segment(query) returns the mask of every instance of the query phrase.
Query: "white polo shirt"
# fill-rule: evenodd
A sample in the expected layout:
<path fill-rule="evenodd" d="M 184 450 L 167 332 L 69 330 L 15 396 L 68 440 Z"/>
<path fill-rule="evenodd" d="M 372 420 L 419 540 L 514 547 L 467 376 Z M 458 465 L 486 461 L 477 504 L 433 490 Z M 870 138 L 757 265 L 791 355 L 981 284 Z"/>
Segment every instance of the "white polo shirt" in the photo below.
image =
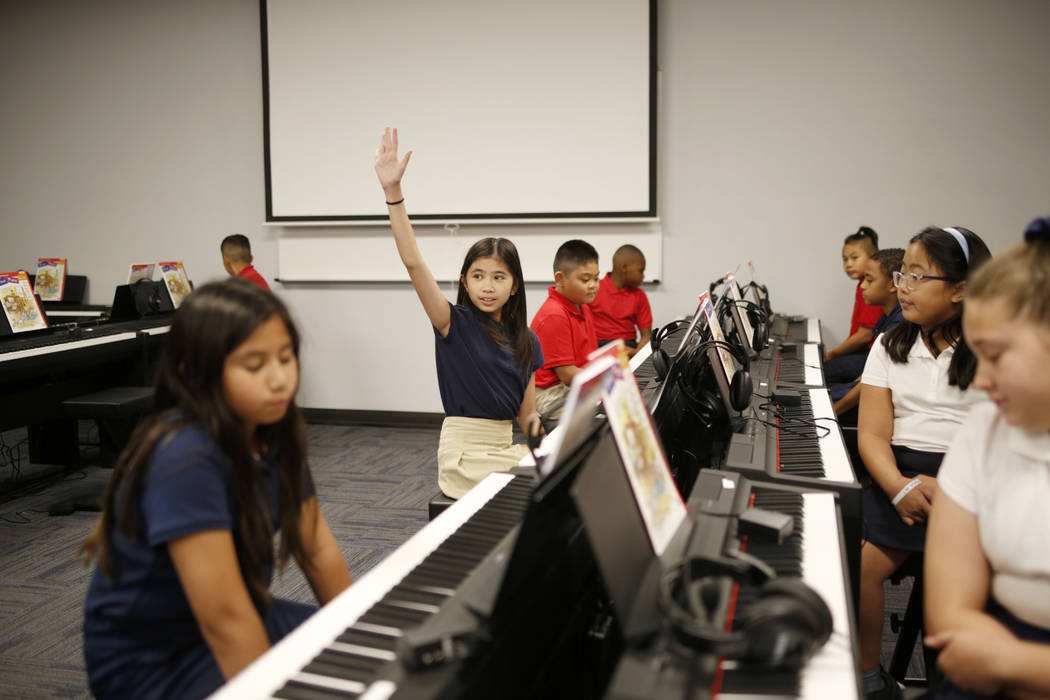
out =
<path fill-rule="evenodd" d="M 885 333 L 874 342 L 867 359 L 861 380 L 862 384 L 891 389 L 894 413 L 892 444 L 928 452 L 945 452 L 962 422 L 973 405 L 986 398 L 985 392 L 974 389 L 963 391 L 948 383 L 948 370 L 955 348 L 948 348 L 934 358 L 919 335 L 908 353 L 906 363 L 898 364 L 891 360 L 884 346 Z"/>
<path fill-rule="evenodd" d="M 939 473 L 939 486 L 957 504 L 977 516 L 981 546 L 992 567 L 991 592 L 998 602 L 1018 618 L 1041 628 L 1050 629 L 1050 478 L 1050 432 L 1034 432 L 1009 425 L 991 402 L 983 402 L 972 411 L 947 453 Z"/>

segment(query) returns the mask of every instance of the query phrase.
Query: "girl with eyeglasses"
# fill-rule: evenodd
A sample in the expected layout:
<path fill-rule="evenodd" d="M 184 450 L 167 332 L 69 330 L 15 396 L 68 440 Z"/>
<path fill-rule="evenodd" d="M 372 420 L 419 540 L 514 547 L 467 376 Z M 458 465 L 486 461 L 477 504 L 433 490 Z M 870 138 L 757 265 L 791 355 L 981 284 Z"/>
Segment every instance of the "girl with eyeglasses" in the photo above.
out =
<path fill-rule="evenodd" d="M 960 227 L 930 228 L 914 235 L 905 251 L 902 268 L 895 278 L 904 321 L 880 337 L 873 346 L 862 374 L 857 443 L 864 463 L 873 480 L 863 493 L 864 539 L 861 552 L 860 613 L 861 668 L 868 698 L 900 698 L 899 687 L 879 665 L 884 601 L 882 584 L 913 553 L 924 551 L 926 517 L 936 489 L 936 477 L 943 455 L 970 408 L 984 396 L 970 389 L 977 360 L 963 341 L 962 306 L 968 275 L 991 256 L 986 245 L 975 233 Z"/>

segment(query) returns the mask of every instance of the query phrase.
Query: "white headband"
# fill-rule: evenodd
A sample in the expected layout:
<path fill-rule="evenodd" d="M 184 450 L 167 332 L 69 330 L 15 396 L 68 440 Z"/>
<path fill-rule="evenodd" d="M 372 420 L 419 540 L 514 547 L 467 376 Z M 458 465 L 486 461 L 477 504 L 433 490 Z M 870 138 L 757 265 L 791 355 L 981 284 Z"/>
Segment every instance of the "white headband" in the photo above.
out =
<path fill-rule="evenodd" d="M 941 229 L 953 236 L 957 241 L 962 249 L 967 265 L 970 263 L 970 253 L 968 244 L 963 234 L 957 229 L 953 227 L 946 227 Z"/>

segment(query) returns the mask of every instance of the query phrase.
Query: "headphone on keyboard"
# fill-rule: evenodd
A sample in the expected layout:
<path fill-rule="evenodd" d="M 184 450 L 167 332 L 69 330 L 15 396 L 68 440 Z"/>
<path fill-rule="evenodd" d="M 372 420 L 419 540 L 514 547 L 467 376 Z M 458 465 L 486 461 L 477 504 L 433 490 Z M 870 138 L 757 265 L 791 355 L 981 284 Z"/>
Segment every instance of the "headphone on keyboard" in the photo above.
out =
<path fill-rule="evenodd" d="M 661 343 L 671 334 L 681 329 L 688 328 L 691 323 L 691 319 L 677 319 L 655 330 L 650 339 L 652 361 L 657 380 L 661 382 L 666 378 L 670 365 L 670 358 L 667 352 L 661 347 Z"/>
<path fill-rule="evenodd" d="M 730 417 L 722 400 L 717 381 L 714 376 L 715 371 L 706 355 L 706 351 L 711 348 L 728 350 L 740 367 L 734 374 L 729 386 L 729 404 L 734 411 L 743 411 L 750 406 L 753 392 L 753 383 L 749 373 L 750 359 L 743 350 L 734 344 L 713 339 L 705 341 L 696 347 L 692 352 L 705 354 L 704 361 L 687 362 L 677 377 L 682 392 L 689 399 L 692 408 L 705 428 L 729 423 Z"/>
<path fill-rule="evenodd" d="M 768 667 L 798 668 L 829 639 L 833 626 L 831 614 L 823 598 L 799 579 L 774 577 L 768 566 L 753 557 L 748 559 L 737 553 L 737 561 L 723 562 L 700 558 L 690 559 L 670 569 L 661 579 L 659 602 L 671 624 L 674 638 L 689 649 Z M 723 621 L 714 618 L 727 577 L 734 582 L 759 586 L 756 599 L 736 611 L 739 628 L 729 632 L 723 631 Z"/>
<path fill-rule="evenodd" d="M 764 310 L 758 305 L 751 301 L 742 299 L 738 301 L 734 301 L 738 308 L 742 306 L 746 309 L 749 322 L 753 329 L 752 346 L 757 353 L 763 350 L 768 344 L 769 335 L 768 326 L 768 316 Z"/>

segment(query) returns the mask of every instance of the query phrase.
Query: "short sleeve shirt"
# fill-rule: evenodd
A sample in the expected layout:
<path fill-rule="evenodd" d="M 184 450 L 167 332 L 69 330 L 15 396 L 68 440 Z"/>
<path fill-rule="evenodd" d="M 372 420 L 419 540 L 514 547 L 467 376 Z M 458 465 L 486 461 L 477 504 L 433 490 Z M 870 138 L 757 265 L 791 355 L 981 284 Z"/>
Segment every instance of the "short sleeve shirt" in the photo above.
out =
<path fill-rule="evenodd" d="M 608 274 L 600 280 L 599 290 L 594 301 L 590 306 L 593 314 L 596 335 L 599 340 L 611 340 L 621 338 L 634 341 L 637 337 L 636 329 L 652 328 L 652 316 L 647 296 L 642 289 L 625 286 L 618 290 Z"/>
<path fill-rule="evenodd" d="M 977 517 L 981 547 L 992 568 L 991 592 L 995 599 L 1021 620 L 1045 629 L 1050 628 L 1050 529 L 1050 433 L 1031 431 L 1008 424 L 993 403 L 983 401 L 970 413 L 947 453 L 938 476 L 939 486 L 957 504 Z"/>
<path fill-rule="evenodd" d="M 239 272 L 237 276 L 246 278 L 265 290 L 269 290 L 269 287 L 265 280 L 255 269 L 252 265 L 248 265 Z"/>
<path fill-rule="evenodd" d="M 945 452 L 971 407 L 985 398 L 984 392 L 972 388 L 964 391 L 948 383 L 948 368 L 955 349 L 949 347 L 934 358 L 920 336 L 910 349 L 905 363 L 894 363 L 884 347 L 885 335 L 878 338 L 869 353 L 861 380 L 862 384 L 891 389 L 894 414 L 891 444 L 929 452 Z"/>
<path fill-rule="evenodd" d="M 536 387 L 545 388 L 557 385 L 560 381 L 553 370 L 557 367 L 573 365 L 583 366 L 589 353 L 598 348 L 592 311 L 587 303 L 578 307 L 552 286 L 548 290 L 548 298 L 536 313 L 531 325 L 542 347 L 544 363 L 536 373 Z"/>
<path fill-rule="evenodd" d="M 112 558 L 116 571 L 113 580 L 97 568 L 91 581 L 85 604 L 85 642 L 118 653 L 149 653 L 148 649 L 183 649 L 204 642 L 168 552 L 168 544 L 181 537 L 209 530 L 235 530 L 237 510 L 229 461 L 213 440 L 201 428 L 187 427 L 165 435 L 153 450 L 135 511 L 136 535 L 133 540 L 114 530 L 112 542 Z M 274 531 L 279 523 L 279 479 L 274 464 L 265 458 L 256 464 L 262 470 Z M 313 485 L 309 481 L 305 497 L 313 495 Z"/>
<path fill-rule="evenodd" d="M 867 304 L 864 299 L 860 283 L 857 284 L 855 298 L 855 302 L 851 319 L 850 336 L 854 334 L 862 327 L 869 328 L 873 328 L 883 313 L 881 306 Z"/>
<path fill-rule="evenodd" d="M 498 344 L 471 310 L 465 306 L 450 304 L 451 320 L 448 335 L 442 338 L 435 328 L 435 355 L 439 388 L 446 416 L 482 418 L 498 420 L 515 419 L 519 413 L 524 394 L 533 374 L 543 363 L 543 353 L 535 333 L 529 331 L 533 344 L 532 364 L 523 370 L 509 349 Z"/>

